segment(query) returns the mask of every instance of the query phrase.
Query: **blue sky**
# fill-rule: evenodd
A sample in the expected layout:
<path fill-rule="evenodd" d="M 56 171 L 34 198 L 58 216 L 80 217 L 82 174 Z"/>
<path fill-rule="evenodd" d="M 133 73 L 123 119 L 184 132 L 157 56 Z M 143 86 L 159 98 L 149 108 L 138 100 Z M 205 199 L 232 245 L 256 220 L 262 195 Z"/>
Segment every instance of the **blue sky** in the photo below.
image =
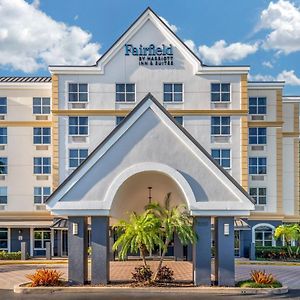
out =
<path fill-rule="evenodd" d="M 300 94 L 300 0 L 276 0 L 272 1 L 262 0 L 201 0 L 187 1 L 177 0 L 173 1 L 111 0 L 39 0 L 0 0 L 0 75 L 48 75 L 47 64 L 92 64 L 131 24 L 148 5 L 158 14 L 168 21 L 179 37 L 187 43 L 206 64 L 213 64 L 235 65 L 246 64 L 251 66 L 250 79 L 255 80 L 286 80 L 287 84 L 285 94 Z"/>

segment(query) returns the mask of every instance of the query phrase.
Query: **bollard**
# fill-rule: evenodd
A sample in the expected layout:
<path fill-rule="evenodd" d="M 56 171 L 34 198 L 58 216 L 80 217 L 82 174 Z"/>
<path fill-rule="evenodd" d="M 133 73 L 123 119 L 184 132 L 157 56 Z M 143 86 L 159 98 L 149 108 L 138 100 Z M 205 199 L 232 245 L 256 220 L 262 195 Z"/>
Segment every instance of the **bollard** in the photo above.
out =
<path fill-rule="evenodd" d="M 252 260 L 256 260 L 255 245 L 255 244 L 253 241 L 250 245 L 250 252 L 249 259 Z"/>
<path fill-rule="evenodd" d="M 47 260 L 51 260 L 52 256 L 51 258 L 51 242 L 47 242 L 45 243 L 46 249 L 46 258 Z"/>
<path fill-rule="evenodd" d="M 21 260 L 27 260 L 28 258 L 27 254 L 28 252 L 27 242 L 21 242 Z"/>

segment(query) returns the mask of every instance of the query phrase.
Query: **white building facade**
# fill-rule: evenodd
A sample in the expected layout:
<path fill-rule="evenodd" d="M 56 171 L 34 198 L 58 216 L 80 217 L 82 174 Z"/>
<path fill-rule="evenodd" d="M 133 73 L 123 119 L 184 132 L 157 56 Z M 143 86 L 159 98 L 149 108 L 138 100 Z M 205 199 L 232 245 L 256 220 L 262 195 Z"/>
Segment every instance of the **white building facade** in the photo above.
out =
<path fill-rule="evenodd" d="M 261 246 L 273 246 L 277 243 L 272 236 L 275 227 L 283 223 L 299 222 L 299 97 L 283 97 L 284 82 L 248 82 L 249 66 L 208 66 L 202 63 L 151 9 L 147 9 L 107 52 L 92 66 L 81 67 L 73 66 L 49 66 L 51 78 L 1 78 L 0 83 L 0 136 L 1 141 L 0 222 L 0 249 L 11 251 L 19 251 L 21 241 L 28 241 L 31 256 L 45 255 L 45 242 L 52 241 L 52 255 L 67 256 L 67 221 L 60 219 L 59 212 L 50 215 L 44 204 L 48 196 L 62 184 L 74 171 L 114 129 L 149 93 L 162 105 L 215 160 L 255 200 L 255 210 L 248 215 L 237 214 L 235 232 L 237 256 L 249 256 L 251 242 Z M 152 198 L 157 199 L 163 197 L 161 188 L 151 184 Z M 135 196 L 148 198 L 148 184 Z M 188 250 L 184 249 L 181 255 L 188 259 Z M 155 150 L 149 147 L 149 160 Z M 173 248 L 169 256 L 176 256 Z M 89 201 L 96 196 L 91 193 Z M 185 159 L 178 156 L 176 160 Z"/>

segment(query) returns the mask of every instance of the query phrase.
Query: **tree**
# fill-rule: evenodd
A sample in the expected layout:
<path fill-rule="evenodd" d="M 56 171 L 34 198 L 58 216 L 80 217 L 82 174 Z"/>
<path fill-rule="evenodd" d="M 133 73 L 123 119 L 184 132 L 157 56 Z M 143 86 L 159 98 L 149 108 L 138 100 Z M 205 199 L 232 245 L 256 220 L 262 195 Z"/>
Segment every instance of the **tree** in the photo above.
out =
<path fill-rule="evenodd" d="M 276 228 L 274 233 L 274 237 L 277 239 L 279 238 L 283 238 L 285 242 L 289 256 L 292 257 L 299 254 L 299 246 L 298 244 L 295 252 L 295 254 L 291 245 L 292 240 L 299 241 L 300 239 L 300 228 L 299 224 L 288 224 L 286 225 L 281 225 Z"/>
<path fill-rule="evenodd" d="M 148 212 L 144 212 L 143 214 L 139 215 L 134 212 L 129 215 L 129 221 L 121 220 L 114 226 L 117 232 L 118 238 L 112 247 L 114 251 L 120 248 L 118 255 L 119 259 L 125 260 L 129 252 L 134 253 L 138 253 L 139 250 L 143 261 L 144 266 L 148 267 L 146 259 L 146 254 L 154 249 L 155 245 L 163 245 L 160 235 L 160 222 L 154 214 Z"/>
<path fill-rule="evenodd" d="M 156 280 L 159 271 L 161 267 L 167 251 L 169 245 L 172 240 L 175 233 L 179 236 L 180 241 L 183 245 L 192 244 L 196 241 L 197 237 L 193 229 L 193 221 L 186 208 L 185 205 L 181 205 L 172 207 L 170 206 L 171 198 L 171 193 L 168 193 L 165 198 L 163 207 L 159 203 L 155 202 L 148 204 L 145 208 L 147 213 L 151 215 L 155 215 L 160 221 L 161 232 L 161 236 L 164 243 L 162 248 L 162 252 L 158 266 L 154 276 L 153 280 Z"/>

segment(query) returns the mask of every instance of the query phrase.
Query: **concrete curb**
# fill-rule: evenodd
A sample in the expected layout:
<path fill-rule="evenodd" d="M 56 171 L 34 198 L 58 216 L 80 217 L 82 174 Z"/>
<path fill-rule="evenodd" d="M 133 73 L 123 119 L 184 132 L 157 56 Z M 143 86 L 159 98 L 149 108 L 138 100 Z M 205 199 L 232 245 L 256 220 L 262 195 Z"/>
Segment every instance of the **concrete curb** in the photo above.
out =
<path fill-rule="evenodd" d="M 92 287 L 82 286 L 60 287 L 25 287 L 21 285 L 14 285 L 14 293 L 27 294 L 62 293 L 106 293 L 112 295 L 129 294 L 142 296 L 143 295 L 151 294 L 152 295 L 162 295 L 164 294 L 169 295 L 172 293 L 183 295 L 200 294 L 221 294 L 240 295 L 238 294 L 249 295 L 263 294 L 268 295 L 277 295 L 284 294 L 288 293 L 288 287 L 284 286 L 280 288 L 249 288 L 227 287 L 164 287 L 166 288 L 158 287 L 151 287 L 147 288 L 143 287 L 124 287 L 106 286 Z"/>

